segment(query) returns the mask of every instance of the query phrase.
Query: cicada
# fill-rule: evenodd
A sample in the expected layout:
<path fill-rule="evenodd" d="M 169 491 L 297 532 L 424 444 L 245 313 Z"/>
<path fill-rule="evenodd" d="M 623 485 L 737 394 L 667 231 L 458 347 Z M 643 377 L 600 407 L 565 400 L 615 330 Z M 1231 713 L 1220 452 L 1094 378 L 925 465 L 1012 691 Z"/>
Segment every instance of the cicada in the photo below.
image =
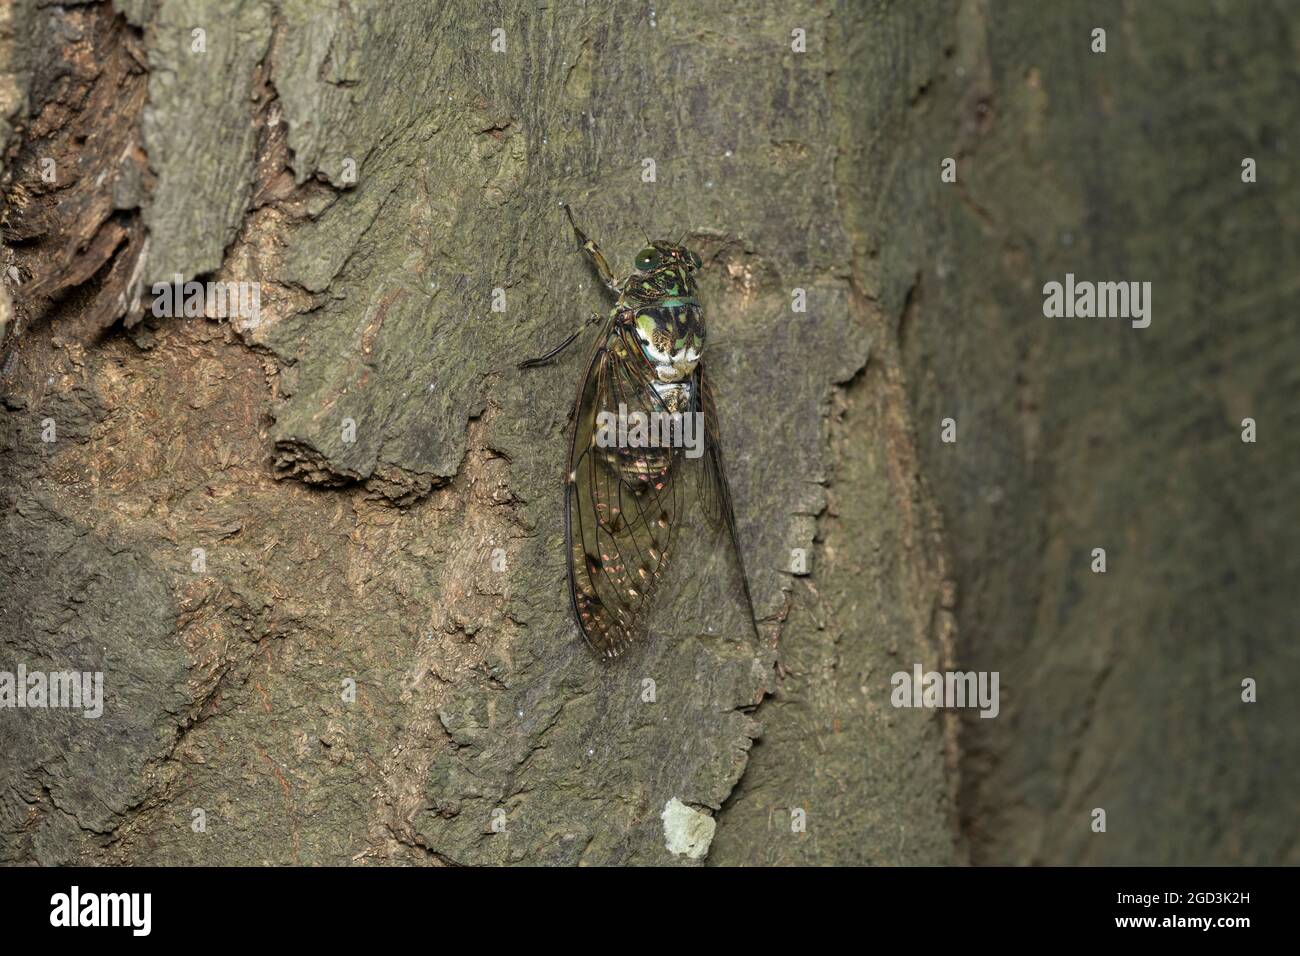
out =
<path fill-rule="evenodd" d="M 676 533 L 691 510 L 696 508 L 715 532 L 726 529 L 736 554 L 751 621 L 754 609 L 738 545 L 732 500 L 724 468 L 716 409 L 701 360 L 707 331 L 694 277 L 702 267 L 700 256 L 676 242 L 652 241 L 637 255 L 633 272 L 619 281 L 599 248 L 578 226 L 568 205 L 563 205 L 578 244 L 615 302 L 608 314 L 593 313 L 587 323 L 600 325 L 573 408 L 565 481 L 565 535 L 570 603 L 578 626 L 590 647 L 603 658 L 614 658 L 645 636 L 651 604 L 674 550 Z M 519 364 L 522 369 L 550 362 L 580 336 L 581 328 L 545 355 Z"/>

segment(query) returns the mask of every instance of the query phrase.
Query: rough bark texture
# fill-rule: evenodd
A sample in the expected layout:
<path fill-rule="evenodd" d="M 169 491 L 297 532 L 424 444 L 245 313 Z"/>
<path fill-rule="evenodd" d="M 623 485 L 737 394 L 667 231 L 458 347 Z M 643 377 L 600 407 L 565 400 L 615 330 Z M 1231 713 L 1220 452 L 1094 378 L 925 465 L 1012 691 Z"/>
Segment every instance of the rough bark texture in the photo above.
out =
<path fill-rule="evenodd" d="M 1027 2 L 534 4 L 184 0 L 49 5 L 25 0 L 0 13 L 0 141 L 5 165 L 0 669 L 103 670 L 108 698 L 101 719 L 52 710 L 0 710 L 0 861 L 55 863 L 612 863 L 1295 862 L 1296 758 L 1284 732 L 1287 584 L 1296 580 L 1296 321 L 1291 311 L 1300 187 L 1287 149 L 1297 121 L 1296 13 L 1286 5 L 1096 4 L 1047 13 Z M 559 213 L 567 200 L 622 272 L 648 233 L 679 236 L 704 257 L 709 347 L 744 555 L 760 620 L 754 634 L 731 549 L 689 528 L 643 649 L 603 666 L 580 643 L 565 598 L 561 514 L 565 427 L 583 349 L 542 370 L 515 370 L 607 305 Z M 1003 709 L 996 720 L 890 707 L 890 674 L 913 666 L 1000 671 Z M 1154 282 L 1154 323 L 1044 318 L 1040 287 L 1065 274 Z M 176 277 L 259 283 L 260 321 L 150 316 L 150 288 Z M 1261 679 L 1260 703 L 1240 703 L 1241 678 Z M 1089 572 L 1091 548 L 1107 548 L 1108 573 Z M 1258 444 L 1240 442 L 1245 416 L 1261 423 Z M 1244 156 L 1259 161 L 1259 183 L 1240 182 Z M 1108 809 L 1108 833 L 1091 832 L 1092 808 Z M 1089 51 L 1094 26 L 1108 30 L 1107 53 Z M 940 181 L 942 158 L 957 158 L 958 182 Z M 946 417 L 957 420 L 958 442 L 938 441 Z"/>

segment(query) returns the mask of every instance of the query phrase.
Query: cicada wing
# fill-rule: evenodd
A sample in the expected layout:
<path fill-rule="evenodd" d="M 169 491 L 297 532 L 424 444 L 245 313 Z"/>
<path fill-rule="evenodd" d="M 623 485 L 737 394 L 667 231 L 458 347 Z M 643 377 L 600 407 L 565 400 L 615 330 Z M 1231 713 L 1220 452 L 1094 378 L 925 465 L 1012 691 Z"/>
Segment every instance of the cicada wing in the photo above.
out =
<path fill-rule="evenodd" d="M 720 428 L 713 394 L 701 365 L 695 372 L 692 393 L 695 409 L 703 412 L 704 432 L 703 470 L 700 476 L 699 500 L 702 512 L 714 528 L 725 527 L 738 562 L 745 596 L 752 620 L 756 624 L 757 620 L 737 530 L 731 493 L 724 464 Z"/>
<path fill-rule="evenodd" d="M 615 325 L 610 327 L 594 352 L 577 399 L 566 496 L 566 545 L 568 553 L 570 595 L 576 620 L 590 646 L 603 657 L 614 658 L 645 634 L 651 602 L 663 574 L 686 502 L 679 477 L 680 448 L 651 449 L 619 447 L 616 426 L 611 434 L 608 423 L 617 423 L 620 413 L 667 411 L 663 400 L 652 385 L 640 356 Z"/>

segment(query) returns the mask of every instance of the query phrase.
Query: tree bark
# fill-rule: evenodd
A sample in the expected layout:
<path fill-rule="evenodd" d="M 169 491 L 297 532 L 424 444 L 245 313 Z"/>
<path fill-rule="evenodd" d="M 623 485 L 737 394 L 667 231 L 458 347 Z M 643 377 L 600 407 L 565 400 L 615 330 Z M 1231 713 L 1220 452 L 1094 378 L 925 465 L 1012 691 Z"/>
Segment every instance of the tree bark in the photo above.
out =
<path fill-rule="evenodd" d="M 4 226 L 0 667 L 104 672 L 105 710 L 95 720 L 61 709 L 0 712 L 0 861 L 15 863 L 235 864 L 1297 862 L 1270 775 L 1294 767 L 1272 704 L 1241 705 L 1238 684 L 1288 658 L 1282 601 L 1299 567 L 1281 528 L 1295 526 L 1294 362 L 1272 346 L 1297 326 L 1283 305 L 1293 281 L 1271 264 L 1294 259 L 1297 186 L 1282 134 L 1296 125 L 1295 15 L 1282 3 L 1191 17 L 1164 3 L 1046 12 L 1030 3 L 509 4 L 277 0 L 132 0 L 51 6 L 29 0 L 9 6 L 0 29 Z M 565 589 L 562 505 L 567 420 L 591 336 L 547 368 L 517 371 L 610 303 L 571 240 L 562 201 L 623 273 L 645 237 L 680 236 L 703 257 L 707 347 L 757 626 L 751 622 L 732 549 L 697 522 L 685 528 L 643 648 L 604 665 L 579 640 Z M 1152 327 L 1044 318 L 1041 284 L 1064 273 L 1155 281 Z M 891 675 L 914 666 L 1000 671 L 1004 698 L 999 719 L 891 707 Z M 175 278 L 256 286 L 257 316 L 155 317 L 152 293 Z M 1242 446 L 1236 422 L 1250 414 L 1270 438 Z M 1112 840 L 1089 830 L 1095 806 L 1109 807 Z M 1108 548 L 1108 574 L 1089 573 L 1091 548 Z M 1260 183 L 1240 182 L 1242 157 L 1259 159 Z M 1089 51 L 1094 26 L 1108 29 L 1108 52 Z"/>

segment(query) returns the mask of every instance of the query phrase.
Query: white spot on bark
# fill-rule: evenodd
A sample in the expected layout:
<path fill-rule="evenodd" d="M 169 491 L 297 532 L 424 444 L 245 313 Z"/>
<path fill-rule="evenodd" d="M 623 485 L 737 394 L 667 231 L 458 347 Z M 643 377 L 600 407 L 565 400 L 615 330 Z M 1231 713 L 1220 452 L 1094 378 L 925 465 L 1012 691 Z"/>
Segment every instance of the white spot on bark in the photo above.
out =
<path fill-rule="evenodd" d="M 707 853 L 716 829 L 716 820 L 709 814 L 693 809 L 674 797 L 667 802 L 661 816 L 663 823 L 667 850 L 676 856 L 685 855 L 691 859 L 702 859 Z"/>

